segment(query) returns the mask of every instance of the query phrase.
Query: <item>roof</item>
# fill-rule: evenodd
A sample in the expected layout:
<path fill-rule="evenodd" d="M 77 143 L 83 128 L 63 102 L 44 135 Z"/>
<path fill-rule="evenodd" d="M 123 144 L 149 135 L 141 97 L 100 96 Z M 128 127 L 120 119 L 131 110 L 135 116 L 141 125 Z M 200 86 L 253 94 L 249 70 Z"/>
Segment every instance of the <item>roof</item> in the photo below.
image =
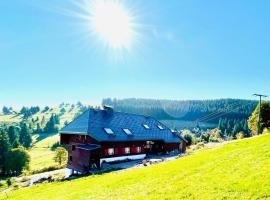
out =
<path fill-rule="evenodd" d="M 119 112 L 103 110 L 89 109 L 86 111 L 65 127 L 61 131 L 60 129 L 60 134 L 72 134 L 89 135 L 93 138 L 100 142 L 109 141 L 134 141 L 157 140 L 162 140 L 167 143 L 178 142 L 182 140 L 177 134 L 172 132 L 170 129 L 160 122 L 152 117 L 134 114 Z M 108 134 L 103 128 L 110 128 L 113 132 L 113 134 Z M 133 134 L 128 134 L 122 129 L 128 129 Z M 158 125 L 162 126 L 165 129 L 160 129 Z M 150 127 L 145 129 L 144 124 Z"/>

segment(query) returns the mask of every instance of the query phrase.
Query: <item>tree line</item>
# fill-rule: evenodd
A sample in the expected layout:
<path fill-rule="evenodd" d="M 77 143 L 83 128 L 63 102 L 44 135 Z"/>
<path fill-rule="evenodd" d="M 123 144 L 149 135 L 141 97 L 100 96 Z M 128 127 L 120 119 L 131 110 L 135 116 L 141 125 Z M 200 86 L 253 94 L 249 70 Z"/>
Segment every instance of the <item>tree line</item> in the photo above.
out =
<path fill-rule="evenodd" d="M 240 119 L 238 120 L 246 119 L 250 116 L 257 104 L 257 101 L 236 99 L 230 99 L 208 100 L 188 100 L 184 101 L 176 100 L 169 100 L 147 99 L 138 99 L 134 98 L 124 99 L 117 99 L 107 98 L 102 100 L 102 105 L 110 105 L 117 111 L 133 113 L 153 116 L 159 120 L 164 120 L 177 119 L 191 121 L 196 120 L 200 118 L 210 114 L 214 112 L 223 114 L 225 114 L 221 117 L 229 119 Z M 209 118 L 208 122 L 212 122 L 216 123 L 220 122 L 218 118 L 213 119 Z"/>

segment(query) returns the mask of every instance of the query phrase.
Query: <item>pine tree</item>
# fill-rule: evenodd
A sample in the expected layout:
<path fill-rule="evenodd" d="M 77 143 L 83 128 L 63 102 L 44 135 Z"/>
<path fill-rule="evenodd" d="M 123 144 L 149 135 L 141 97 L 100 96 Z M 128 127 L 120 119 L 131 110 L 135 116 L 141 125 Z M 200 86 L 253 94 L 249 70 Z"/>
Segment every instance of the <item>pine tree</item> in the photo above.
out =
<path fill-rule="evenodd" d="M 28 127 L 24 122 L 21 127 L 20 135 L 19 140 L 22 145 L 26 148 L 29 148 L 32 142 L 31 132 L 30 131 Z"/>
<path fill-rule="evenodd" d="M 58 132 L 58 128 L 57 124 L 61 123 L 59 122 L 59 118 L 55 117 L 57 116 L 52 114 L 44 129 L 45 132 L 48 133 L 54 133 Z"/>
<path fill-rule="evenodd" d="M 19 132 L 18 128 L 14 126 L 10 126 L 8 129 L 8 133 L 9 141 L 11 145 L 13 148 L 18 146 L 19 144 L 18 145 L 19 139 Z"/>
<path fill-rule="evenodd" d="M 10 147 L 10 145 L 8 135 L 6 131 L 1 129 L 0 132 L 0 173 L 5 171 L 5 167 L 4 169 L 6 159 L 6 155 Z"/>
<path fill-rule="evenodd" d="M 41 129 L 40 123 L 37 123 L 37 127 L 36 128 L 35 133 L 41 133 L 42 131 L 42 127 Z"/>
<path fill-rule="evenodd" d="M 8 107 L 4 106 L 2 109 L 3 114 L 5 115 L 10 114 L 10 111 Z"/>

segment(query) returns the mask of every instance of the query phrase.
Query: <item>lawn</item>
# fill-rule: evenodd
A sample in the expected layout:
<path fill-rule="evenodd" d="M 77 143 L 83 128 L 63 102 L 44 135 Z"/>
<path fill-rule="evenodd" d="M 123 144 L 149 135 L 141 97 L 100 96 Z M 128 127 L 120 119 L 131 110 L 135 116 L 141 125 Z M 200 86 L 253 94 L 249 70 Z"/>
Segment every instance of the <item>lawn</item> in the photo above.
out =
<path fill-rule="evenodd" d="M 54 153 L 53 149 L 51 149 L 52 145 L 59 141 L 59 134 L 47 134 L 43 133 L 41 134 L 36 134 L 33 136 L 34 144 L 33 146 L 29 151 L 31 158 L 30 166 L 30 170 L 39 170 L 46 167 L 49 167 L 57 165 L 58 164 L 53 161 Z"/>
<path fill-rule="evenodd" d="M 198 151 L 195 154 L 162 164 L 155 165 L 148 167 L 108 173 L 107 174 L 85 177 L 70 181 L 50 183 L 46 183 L 8 193 L 9 199 L 51 199 L 133 199 L 235 199 L 270 199 L 270 134 L 261 136 L 237 141 L 212 149 L 206 149 Z M 0 198 L 5 199 L 6 196 L 0 194 Z"/>

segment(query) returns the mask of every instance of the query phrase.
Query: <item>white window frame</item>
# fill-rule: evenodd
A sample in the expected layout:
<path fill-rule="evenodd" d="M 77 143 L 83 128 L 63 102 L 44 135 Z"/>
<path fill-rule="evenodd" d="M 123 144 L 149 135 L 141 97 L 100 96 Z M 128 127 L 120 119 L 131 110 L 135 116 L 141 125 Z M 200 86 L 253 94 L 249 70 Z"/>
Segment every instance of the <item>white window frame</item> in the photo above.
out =
<path fill-rule="evenodd" d="M 138 153 L 141 153 L 141 147 L 139 145 L 136 149 L 137 154 Z"/>
<path fill-rule="evenodd" d="M 114 149 L 115 148 L 108 148 L 108 155 L 110 156 L 115 154 Z"/>
<path fill-rule="evenodd" d="M 150 128 L 147 124 L 143 124 L 144 128 L 146 129 L 150 129 Z"/>
<path fill-rule="evenodd" d="M 125 147 L 125 154 L 130 154 L 130 147 Z"/>
<path fill-rule="evenodd" d="M 133 134 L 129 129 L 125 128 L 123 128 L 123 131 L 128 135 L 133 135 Z"/>
<path fill-rule="evenodd" d="M 114 133 L 111 128 L 104 128 L 104 130 L 107 134 L 111 135 L 114 134 Z"/>

